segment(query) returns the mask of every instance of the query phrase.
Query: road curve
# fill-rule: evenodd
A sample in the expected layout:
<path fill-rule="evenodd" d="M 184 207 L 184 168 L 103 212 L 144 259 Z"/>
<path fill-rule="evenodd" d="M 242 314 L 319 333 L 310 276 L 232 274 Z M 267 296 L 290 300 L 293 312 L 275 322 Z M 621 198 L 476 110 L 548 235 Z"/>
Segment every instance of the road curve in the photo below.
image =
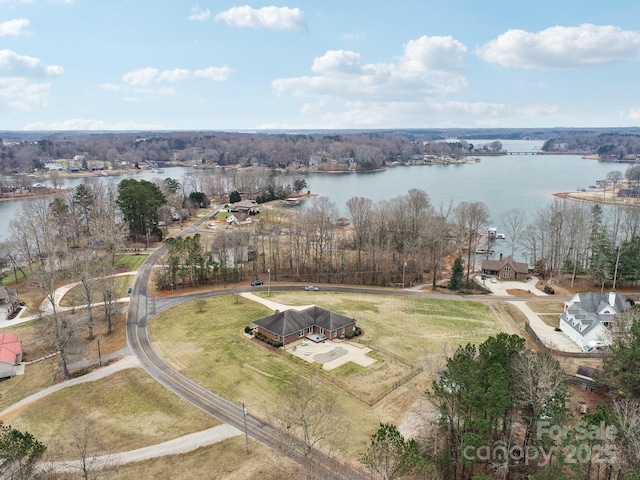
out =
<path fill-rule="evenodd" d="M 206 296 L 226 294 L 245 289 L 226 290 L 226 291 L 160 299 L 148 294 L 147 287 L 153 268 L 166 249 L 164 245 L 153 252 L 138 270 L 131 295 L 126 329 L 129 348 L 140 364 L 151 376 L 167 388 L 204 411 L 239 429 L 244 431 L 244 416 L 242 408 L 205 389 L 174 370 L 156 353 L 151 344 L 147 328 L 148 323 L 158 312 L 187 301 Z M 359 472 L 316 449 L 307 458 L 288 447 L 287 434 L 271 425 L 248 414 L 246 418 L 247 432 L 251 437 L 288 457 L 301 465 L 307 465 L 313 461 L 313 469 L 321 472 L 322 477 L 331 480 L 363 480 L 367 478 Z M 192 227 L 183 231 L 182 236 L 191 233 L 199 223 L 204 222 L 204 217 Z"/>

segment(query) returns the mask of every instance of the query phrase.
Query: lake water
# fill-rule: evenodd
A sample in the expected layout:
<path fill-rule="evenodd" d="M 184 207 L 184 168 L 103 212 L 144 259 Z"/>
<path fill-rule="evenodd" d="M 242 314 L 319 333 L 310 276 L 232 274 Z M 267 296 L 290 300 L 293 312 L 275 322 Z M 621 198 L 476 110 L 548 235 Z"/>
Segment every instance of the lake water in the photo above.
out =
<path fill-rule="evenodd" d="M 328 196 L 337 206 L 343 215 L 347 216 L 346 201 L 355 196 L 368 198 L 375 202 L 404 195 L 412 188 L 425 190 L 436 207 L 441 204 L 482 201 L 488 206 L 493 224 L 500 231 L 499 219 L 504 212 L 514 208 L 522 209 L 530 218 L 536 210 L 552 201 L 552 193 L 574 191 L 579 187 L 587 188 L 597 180 L 605 178 L 608 171 L 617 170 L 624 172 L 626 165 L 606 163 L 590 160 L 574 155 L 504 155 L 493 157 L 481 157 L 481 162 L 472 164 L 419 166 L 399 166 L 382 171 L 360 174 L 307 174 L 305 178 L 312 193 Z M 8 224 L 21 208 L 22 201 L 0 202 L 0 240 L 6 238 Z M 159 176 L 170 177 L 180 180 L 191 171 L 187 168 L 175 167 L 165 169 L 165 173 L 142 172 L 131 178 L 150 180 Z M 501 141 L 506 151 L 534 152 L 542 145 L 542 141 Z M 65 187 L 74 187 L 87 180 L 78 178 L 66 180 Z M 124 177 L 103 177 L 109 181 L 120 182 Z M 476 145 L 491 142 L 481 140 L 472 142 Z"/>

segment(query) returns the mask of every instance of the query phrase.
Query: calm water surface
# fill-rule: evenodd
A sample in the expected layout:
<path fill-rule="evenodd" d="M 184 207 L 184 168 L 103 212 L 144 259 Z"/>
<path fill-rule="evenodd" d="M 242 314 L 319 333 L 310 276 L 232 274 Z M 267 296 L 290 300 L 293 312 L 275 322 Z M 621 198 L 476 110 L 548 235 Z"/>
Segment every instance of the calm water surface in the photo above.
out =
<path fill-rule="evenodd" d="M 370 198 L 373 202 L 405 195 L 412 187 L 426 191 L 435 207 L 451 203 L 483 201 L 489 208 L 493 225 L 501 229 L 499 219 L 504 212 L 517 207 L 530 216 L 553 200 L 552 193 L 574 191 L 579 187 L 587 188 L 598 180 L 606 177 L 607 172 L 614 170 L 624 171 L 627 165 L 597 162 L 573 155 L 505 155 L 496 157 L 481 157 L 481 163 L 456 165 L 410 166 L 399 166 L 382 171 L 363 174 L 309 174 L 305 177 L 312 193 L 328 196 L 337 206 L 343 215 L 347 215 L 346 200 L 355 196 Z M 9 221 L 17 214 L 23 202 L 0 202 L 0 240 L 5 238 Z M 542 141 L 502 141 L 504 148 L 510 151 L 534 151 L 542 145 Z M 164 177 L 181 179 L 191 171 L 185 167 L 165 168 Z M 160 175 L 152 172 L 143 172 L 132 178 L 150 180 Z M 68 179 L 65 187 L 75 187 L 87 179 Z M 104 177 L 109 181 L 120 182 L 124 177 Z M 491 141 L 475 141 L 476 146 Z"/>

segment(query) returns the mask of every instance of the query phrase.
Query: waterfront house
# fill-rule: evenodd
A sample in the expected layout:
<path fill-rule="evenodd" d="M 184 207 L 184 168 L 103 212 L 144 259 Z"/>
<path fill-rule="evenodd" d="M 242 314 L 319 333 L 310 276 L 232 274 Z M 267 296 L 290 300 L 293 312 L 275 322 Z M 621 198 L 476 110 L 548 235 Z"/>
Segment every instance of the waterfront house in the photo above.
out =
<path fill-rule="evenodd" d="M 500 254 L 500 260 L 483 260 L 481 267 L 482 273 L 486 275 L 506 279 L 526 279 L 528 275 L 528 264 L 521 262 L 517 262 L 510 256 L 503 259 L 502 254 Z"/>
<path fill-rule="evenodd" d="M 575 294 L 569 301 L 564 303 L 564 309 L 560 317 L 559 328 L 572 340 L 579 346 L 583 348 L 594 342 L 605 345 L 611 344 L 612 325 L 615 315 L 631 307 L 629 302 L 623 299 L 621 295 L 615 292 L 603 293 L 584 292 Z"/>

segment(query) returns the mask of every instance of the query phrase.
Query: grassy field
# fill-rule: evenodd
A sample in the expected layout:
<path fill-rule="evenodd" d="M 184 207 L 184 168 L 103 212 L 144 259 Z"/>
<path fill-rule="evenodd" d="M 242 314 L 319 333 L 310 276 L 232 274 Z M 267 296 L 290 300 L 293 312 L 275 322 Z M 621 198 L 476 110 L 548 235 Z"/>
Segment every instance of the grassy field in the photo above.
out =
<path fill-rule="evenodd" d="M 115 373 L 106 379 L 85 383 L 56 392 L 28 406 L 11 420 L 12 427 L 27 430 L 48 446 L 58 449 L 59 458 L 73 458 L 67 450 L 73 439 L 69 426 L 73 425 L 74 419 L 89 419 L 95 426 L 97 449 L 92 453 L 98 455 L 120 452 L 162 442 L 189 433 L 212 427 L 220 423 L 217 419 L 192 406 L 162 386 L 140 369 L 132 368 Z"/>
<path fill-rule="evenodd" d="M 270 418 L 277 407 L 279 391 L 299 370 L 297 361 L 264 347 L 262 343 L 246 338 L 241 331 L 252 321 L 272 313 L 267 307 L 240 297 L 210 297 L 203 311 L 198 312 L 195 305 L 187 304 L 159 314 L 150 324 L 152 341 L 159 354 L 175 368 L 209 389 L 238 404 L 250 400 L 249 406 L 257 417 Z M 431 380 L 430 372 L 442 366 L 446 360 L 443 353 L 452 354 L 458 345 L 468 342 L 479 343 L 498 330 L 492 311 L 484 304 L 473 302 L 426 300 L 361 294 L 353 295 L 324 292 L 272 292 L 270 299 L 281 303 L 302 305 L 314 303 L 355 318 L 365 334 L 357 339 L 375 350 L 379 348 L 405 359 L 410 364 L 428 368 L 422 380 L 428 384 Z M 423 387 L 412 381 L 404 390 L 400 389 L 375 407 L 369 407 L 327 382 L 327 388 L 344 413 L 344 430 L 350 432 L 347 453 L 354 454 L 363 449 L 369 436 L 380 421 L 401 421 L 397 416 L 406 414 L 407 402 L 400 396 L 409 395 L 413 399 L 422 395 Z M 369 375 L 366 369 L 349 365 L 330 373 L 344 382 L 363 383 L 360 377 Z M 394 365 L 391 357 L 375 351 L 379 370 L 383 371 Z"/>
<path fill-rule="evenodd" d="M 115 471 L 107 472 L 103 477 L 115 480 L 138 480 L 144 478 L 152 478 L 158 480 L 199 480 L 203 479 L 218 480 L 239 480 L 254 479 L 287 480 L 298 478 L 304 478 L 304 474 L 298 469 L 297 465 L 257 442 L 250 440 L 251 452 L 246 454 L 244 436 L 228 439 L 223 442 L 199 449 L 190 453 L 159 458 L 118 467 Z"/>

